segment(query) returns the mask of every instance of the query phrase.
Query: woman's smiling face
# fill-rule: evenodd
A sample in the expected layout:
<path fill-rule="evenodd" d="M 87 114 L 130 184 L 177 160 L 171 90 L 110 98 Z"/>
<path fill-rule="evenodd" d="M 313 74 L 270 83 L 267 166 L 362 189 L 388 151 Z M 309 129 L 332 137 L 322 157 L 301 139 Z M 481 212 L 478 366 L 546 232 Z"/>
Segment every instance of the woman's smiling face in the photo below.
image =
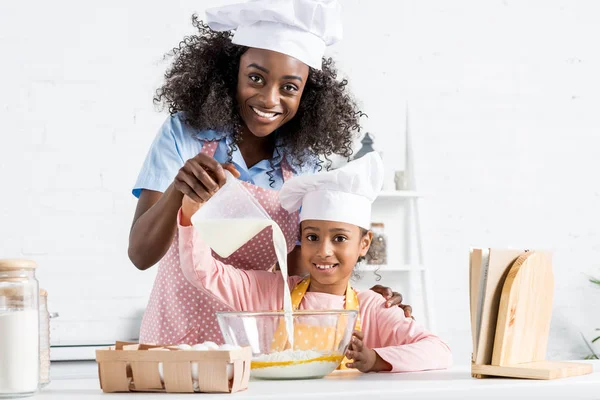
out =
<path fill-rule="evenodd" d="M 309 68 L 306 64 L 292 57 L 277 52 L 254 48 L 250 48 L 241 56 L 238 77 L 236 100 L 238 104 L 241 117 L 249 131 L 257 137 L 265 137 L 292 119 L 297 113 L 303 91 L 308 78 Z"/>
<path fill-rule="evenodd" d="M 372 234 L 363 230 L 355 225 L 340 222 L 317 220 L 306 220 L 301 223 L 301 259 L 303 268 L 311 274 L 311 280 L 317 281 L 320 285 L 325 286 L 340 284 L 346 285 L 350 277 L 359 257 L 366 255 L 371 242 Z"/>

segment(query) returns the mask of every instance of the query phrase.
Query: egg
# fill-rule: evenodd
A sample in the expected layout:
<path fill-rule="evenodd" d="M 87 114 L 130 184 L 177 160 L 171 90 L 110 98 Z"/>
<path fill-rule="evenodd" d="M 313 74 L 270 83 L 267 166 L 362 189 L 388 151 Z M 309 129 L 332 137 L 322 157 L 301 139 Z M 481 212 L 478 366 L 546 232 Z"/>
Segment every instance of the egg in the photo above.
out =
<path fill-rule="evenodd" d="M 198 363 L 191 363 L 192 375 L 193 380 L 195 384 L 197 384 L 198 376 Z M 191 347 L 192 350 L 199 351 L 207 351 L 210 349 L 202 343 L 199 343 L 192 346 Z"/>
<path fill-rule="evenodd" d="M 188 344 L 180 344 L 176 346 L 178 348 L 182 350 L 191 350 L 192 348 L 193 347 Z"/>
<path fill-rule="evenodd" d="M 197 384 L 198 380 L 198 363 L 191 363 L 192 377 L 194 384 Z M 227 374 L 228 380 L 231 380 L 233 377 L 233 364 L 229 363 L 226 370 Z"/>
<path fill-rule="evenodd" d="M 241 348 L 240 346 L 228 344 L 224 344 L 220 346 L 219 345 L 219 350 L 226 351 L 236 350 Z M 233 364 L 229 363 L 227 366 L 227 374 L 228 380 L 234 379 L 233 378 Z"/>
<path fill-rule="evenodd" d="M 164 363 L 160 362 L 158 364 L 158 370 L 161 381 L 162 382 L 164 383 L 163 370 L 163 364 Z M 168 349 L 163 348 L 161 349 L 157 349 L 154 351 L 171 351 Z"/>
<path fill-rule="evenodd" d="M 211 341 L 207 341 L 203 343 L 209 350 L 218 350 L 219 348 L 219 346 L 215 343 Z"/>
<path fill-rule="evenodd" d="M 198 363 L 191 363 L 192 377 L 194 383 L 197 383 L 198 379 Z"/>
<path fill-rule="evenodd" d="M 227 366 L 227 374 L 228 380 L 232 380 L 233 378 L 233 364 L 231 363 L 230 362 Z"/>

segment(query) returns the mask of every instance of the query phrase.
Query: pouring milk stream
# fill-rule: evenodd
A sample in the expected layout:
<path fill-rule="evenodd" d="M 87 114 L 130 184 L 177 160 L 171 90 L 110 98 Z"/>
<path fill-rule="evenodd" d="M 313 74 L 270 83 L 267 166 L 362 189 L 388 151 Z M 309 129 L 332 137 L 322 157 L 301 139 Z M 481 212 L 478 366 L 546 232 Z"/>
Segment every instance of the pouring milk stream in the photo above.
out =
<path fill-rule="evenodd" d="M 294 344 L 292 306 L 290 292 L 288 285 L 287 256 L 287 249 L 285 237 L 278 224 L 274 221 L 270 217 L 257 201 L 229 171 L 225 171 L 227 178 L 226 184 L 192 216 L 191 220 L 200 238 L 220 256 L 226 258 L 268 226 L 272 226 L 273 243 L 284 283 L 283 306 L 285 322 L 289 343 L 293 350 Z"/>

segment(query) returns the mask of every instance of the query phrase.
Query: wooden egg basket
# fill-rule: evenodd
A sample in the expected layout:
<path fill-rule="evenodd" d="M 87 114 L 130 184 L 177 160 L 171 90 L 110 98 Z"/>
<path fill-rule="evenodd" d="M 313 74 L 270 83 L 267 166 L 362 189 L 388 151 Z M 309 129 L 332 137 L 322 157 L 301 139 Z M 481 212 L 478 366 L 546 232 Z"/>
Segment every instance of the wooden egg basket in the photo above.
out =
<path fill-rule="evenodd" d="M 119 342 L 109 348 L 96 351 L 96 359 L 98 364 L 100 385 L 102 390 L 107 393 L 118 392 L 157 392 L 180 393 L 200 393 L 194 391 L 191 363 L 198 363 L 198 382 L 201 392 L 212 393 L 232 393 L 247 389 L 249 380 L 252 354 L 250 347 L 232 350 L 196 351 L 184 351 L 172 346 L 162 346 L 139 344 L 124 342 Z M 233 379 L 229 380 L 227 374 L 227 364 L 233 364 Z M 162 383 L 158 368 L 159 363 L 163 363 L 164 378 Z M 172 351 L 156 351 L 160 348 L 167 348 Z"/>
<path fill-rule="evenodd" d="M 592 365 L 588 363 L 557 362 L 545 360 L 552 310 L 554 283 L 550 253 L 538 251 L 489 249 L 487 255 L 488 267 L 483 280 L 478 266 L 482 259 L 480 249 L 473 249 L 471 253 L 471 266 L 470 281 L 472 334 L 474 339 L 474 348 L 483 353 L 476 355 L 474 350 L 471 372 L 473 377 L 482 378 L 495 376 L 546 380 L 588 374 L 592 372 Z M 478 336 L 476 333 L 477 312 L 481 323 Z M 488 307 L 479 307 L 485 303 Z M 487 290 L 481 290 L 487 285 Z"/>

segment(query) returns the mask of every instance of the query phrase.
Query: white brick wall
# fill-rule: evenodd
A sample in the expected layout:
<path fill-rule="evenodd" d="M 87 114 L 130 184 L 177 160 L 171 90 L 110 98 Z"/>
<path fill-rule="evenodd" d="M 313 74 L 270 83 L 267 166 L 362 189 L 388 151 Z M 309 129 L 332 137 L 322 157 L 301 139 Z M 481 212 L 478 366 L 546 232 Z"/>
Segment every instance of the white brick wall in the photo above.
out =
<path fill-rule="evenodd" d="M 600 191 L 595 175 L 600 163 L 599 123 L 597 117 L 600 83 L 597 74 L 600 57 L 594 42 L 600 32 L 596 20 L 600 7 L 597 2 L 518 1 L 411 2 L 409 24 L 412 70 L 409 81 L 412 110 L 412 129 L 419 142 L 419 175 L 421 187 L 432 194 L 425 202 L 425 218 L 429 241 L 428 254 L 437 278 L 437 310 L 445 326 L 442 335 L 450 338 L 454 349 L 460 349 L 460 356 L 468 355 L 468 246 L 520 246 L 553 250 L 556 282 L 554 310 L 548 356 L 555 359 L 575 358 L 587 354 L 579 335 L 579 329 L 590 335 L 593 328 L 600 327 L 600 319 L 595 311 L 600 301 L 600 291 L 587 282 L 585 274 L 598 271 L 600 213 L 597 207 Z"/>
<path fill-rule="evenodd" d="M 587 354 L 578 331 L 591 335 L 600 321 L 595 311 L 600 303 L 600 291 L 587 283 L 585 274 L 599 271 L 599 186 L 595 174 L 600 166 L 598 107 L 600 90 L 597 16 L 600 4 L 594 1 L 372 1 L 344 0 L 346 40 L 332 50 L 369 118 L 364 126 L 374 134 L 390 171 L 403 167 L 403 110 L 405 98 L 411 105 L 411 129 L 417 144 L 418 187 L 429 195 L 423 204 L 427 257 L 434 275 L 439 333 L 451 343 L 458 361 L 468 361 L 470 350 L 467 280 L 468 247 L 473 246 L 519 246 L 553 249 L 556 290 L 549 356 L 556 359 L 576 358 Z M 66 341 L 135 335 L 136 322 L 146 302 L 154 272 L 138 272 L 126 259 L 127 236 L 136 201 L 129 193 L 149 144 L 165 116 L 153 110 L 152 96 L 166 66 L 161 56 L 191 31 L 190 14 L 223 1 L 125 2 L 0 2 L 0 45 L 1 55 L 0 142 L 0 257 L 27 256 L 40 261 L 39 279 L 49 291 L 51 308 L 62 313 L 55 327 L 55 338 Z M 98 337 L 80 338 L 82 331 L 99 332 Z"/>

